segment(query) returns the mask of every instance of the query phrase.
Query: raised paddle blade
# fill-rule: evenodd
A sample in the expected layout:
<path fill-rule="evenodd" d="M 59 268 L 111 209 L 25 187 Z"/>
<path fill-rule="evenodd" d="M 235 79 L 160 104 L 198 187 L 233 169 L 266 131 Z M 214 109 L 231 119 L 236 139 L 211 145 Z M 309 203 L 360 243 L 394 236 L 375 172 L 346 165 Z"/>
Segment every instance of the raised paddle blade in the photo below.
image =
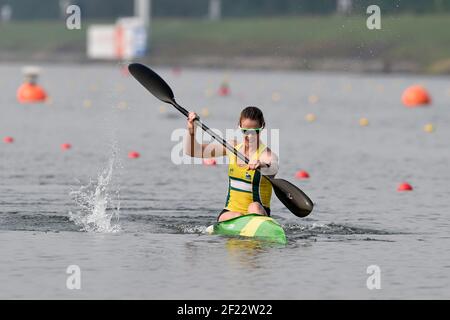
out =
<path fill-rule="evenodd" d="M 167 103 L 174 104 L 174 96 L 173 92 L 166 82 L 156 73 L 152 70 L 144 65 L 137 63 L 133 63 L 128 66 L 129 72 L 149 91 L 157 98 L 162 101 Z"/>
<path fill-rule="evenodd" d="M 270 181 L 277 197 L 293 214 L 299 217 L 306 217 L 312 212 L 313 208 L 313 203 L 307 195 L 296 186 L 289 182 L 285 180 L 281 179 L 269 178 Z"/>

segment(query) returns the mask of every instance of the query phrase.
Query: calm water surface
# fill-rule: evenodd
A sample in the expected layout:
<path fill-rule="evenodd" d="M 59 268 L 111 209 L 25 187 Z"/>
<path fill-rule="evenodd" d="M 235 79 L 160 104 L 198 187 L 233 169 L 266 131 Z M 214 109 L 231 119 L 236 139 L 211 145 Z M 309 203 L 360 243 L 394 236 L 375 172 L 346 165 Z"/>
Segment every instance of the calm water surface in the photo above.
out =
<path fill-rule="evenodd" d="M 205 235 L 203 230 L 214 221 L 225 200 L 227 183 L 226 166 L 178 165 L 171 162 L 171 154 L 178 143 L 171 136 L 174 130 L 185 127 L 183 116 L 160 103 L 130 77 L 126 77 L 115 66 L 43 66 L 41 82 L 52 98 L 47 104 L 21 105 L 15 101 L 15 93 L 22 80 L 21 65 L 0 65 L 0 137 L 14 136 L 14 144 L 0 144 L 0 299 L 26 298 L 205 299 L 313 299 L 450 298 L 450 238 L 449 234 L 450 156 L 450 83 L 448 77 L 390 76 L 314 73 L 254 72 L 231 70 L 184 70 L 177 76 L 168 69 L 157 69 L 173 88 L 178 102 L 188 109 L 199 112 L 208 107 L 209 115 L 202 117 L 206 124 L 222 131 L 235 127 L 240 110 L 249 104 L 263 108 L 269 128 L 279 129 L 280 177 L 290 180 L 304 190 L 316 204 L 314 212 L 306 219 L 296 218 L 273 196 L 272 215 L 285 227 L 289 243 L 281 247 L 253 241 Z M 400 104 L 400 96 L 405 87 L 417 83 L 425 85 L 434 99 L 430 108 L 407 109 Z M 67 290 L 68 265 L 78 265 L 81 269 L 82 290 Z M 367 270 L 369 265 L 379 265 L 381 272 L 381 290 L 367 290 Z M 230 81 L 231 97 L 219 97 L 214 93 L 225 78 Z M 396 192 L 397 184 L 407 180 L 416 189 L 406 193 Z M 298 169 L 306 169 L 312 177 L 308 180 L 295 180 L 294 175 Z M 430 134 L 422 131 L 426 123 L 433 123 L 437 131 Z M 140 151 L 140 159 L 127 159 L 128 151 Z M 370 126 L 360 127 L 358 122 L 361 117 L 369 118 Z M 307 113 L 314 113 L 318 119 L 311 123 L 304 120 Z M 60 145 L 66 142 L 72 143 L 72 149 L 62 152 Z"/>

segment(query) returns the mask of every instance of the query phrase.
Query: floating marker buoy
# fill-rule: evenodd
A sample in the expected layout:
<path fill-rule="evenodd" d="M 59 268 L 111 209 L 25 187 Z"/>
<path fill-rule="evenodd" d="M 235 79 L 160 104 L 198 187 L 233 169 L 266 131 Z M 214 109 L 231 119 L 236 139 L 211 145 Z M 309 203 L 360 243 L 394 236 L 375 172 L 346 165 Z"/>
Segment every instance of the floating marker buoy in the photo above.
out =
<path fill-rule="evenodd" d="M 224 82 L 220 87 L 218 93 L 221 96 L 228 96 L 230 93 L 230 89 L 228 83 Z"/>
<path fill-rule="evenodd" d="M 297 178 L 300 179 L 308 179 L 310 177 L 308 173 L 309 172 L 303 171 L 305 170 L 301 170 L 299 171 L 295 174 L 296 179 Z"/>
<path fill-rule="evenodd" d="M 92 107 L 92 101 L 87 99 L 83 101 L 83 105 L 85 108 L 89 108 Z"/>
<path fill-rule="evenodd" d="M 360 126 L 368 126 L 369 124 L 369 122 L 367 118 L 361 118 L 359 121 Z"/>
<path fill-rule="evenodd" d="M 273 92 L 272 95 L 272 100 L 273 102 L 277 102 L 281 100 L 281 96 L 280 93 L 276 92 Z"/>
<path fill-rule="evenodd" d="M 4 143 L 13 143 L 14 141 L 14 139 L 12 137 L 8 136 L 7 136 L 3 138 Z"/>
<path fill-rule="evenodd" d="M 132 151 L 128 153 L 128 158 L 133 159 L 139 158 L 140 156 L 140 154 L 139 153 L 135 151 Z"/>
<path fill-rule="evenodd" d="M 17 92 L 17 98 L 20 103 L 34 103 L 41 102 L 45 101 L 45 100 L 47 96 L 45 92 L 40 86 L 33 84 L 27 83 L 23 83 L 19 88 Z"/>
<path fill-rule="evenodd" d="M 201 111 L 201 116 L 204 117 L 208 117 L 210 113 L 208 108 L 203 108 Z"/>
<path fill-rule="evenodd" d="M 206 159 L 202 159 L 204 160 L 202 161 L 204 165 L 211 166 L 215 166 L 217 164 L 215 159 L 213 158 L 204 158 Z"/>
<path fill-rule="evenodd" d="M 171 71 L 172 71 L 172 74 L 176 76 L 180 76 L 181 74 L 181 67 L 180 67 L 176 66 L 178 67 L 173 67 Z"/>
<path fill-rule="evenodd" d="M 428 133 L 432 133 L 435 130 L 433 124 L 429 123 L 425 125 L 423 129 L 424 131 Z"/>
<path fill-rule="evenodd" d="M 65 143 L 61 144 L 61 149 L 64 150 L 68 150 L 72 148 L 72 145 L 69 143 Z"/>
<path fill-rule="evenodd" d="M 128 65 L 123 65 L 120 69 L 121 74 L 124 76 L 129 76 L 130 74 L 128 69 Z"/>
<path fill-rule="evenodd" d="M 423 86 L 418 85 L 414 85 L 414 86 L 409 87 L 404 91 L 401 99 L 403 104 L 407 107 L 415 107 L 427 105 L 431 103 L 431 99 L 430 96 L 427 91 Z"/>
<path fill-rule="evenodd" d="M 310 95 L 308 98 L 308 100 L 310 104 L 314 104 L 318 102 L 319 99 L 318 96 L 314 95 Z"/>
<path fill-rule="evenodd" d="M 17 93 L 17 100 L 21 103 L 36 103 L 43 102 L 47 99 L 47 95 L 43 88 L 37 84 L 37 79 L 40 72 L 40 69 L 36 67 L 26 67 L 22 70 L 25 76 L 25 82 L 18 88 Z"/>
<path fill-rule="evenodd" d="M 316 116 L 314 114 L 310 113 L 305 116 L 305 120 L 309 122 L 314 122 L 316 120 Z"/>
<path fill-rule="evenodd" d="M 413 187 L 409 184 L 405 182 L 403 183 L 402 183 L 398 186 L 397 191 L 412 191 L 413 189 Z"/>
<path fill-rule="evenodd" d="M 164 105 L 160 105 L 159 110 L 159 111 L 161 114 L 166 112 L 167 110 L 166 106 Z"/>

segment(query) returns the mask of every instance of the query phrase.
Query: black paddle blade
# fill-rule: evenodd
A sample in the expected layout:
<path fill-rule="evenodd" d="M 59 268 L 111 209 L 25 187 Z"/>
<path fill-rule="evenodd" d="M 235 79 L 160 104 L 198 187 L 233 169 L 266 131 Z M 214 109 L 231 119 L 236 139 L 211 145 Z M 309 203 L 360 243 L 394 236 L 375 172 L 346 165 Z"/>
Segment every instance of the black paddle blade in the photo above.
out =
<path fill-rule="evenodd" d="M 293 214 L 299 217 L 306 217 L 312 212 L 313 208 L 313 203 L 307 195 L 297 187 L 291 183 L 285 180 L 281 179 L 277 179 L 271 178 L 270 181 L 277 197 Z"/>
<path fill-rule="evenodd" d="M 129 72 L 149 91 L 158 99 L 164 102 L 174 104 L 174 96 L 173 92 L 166 82 L 156 73 L 152 70 L 144 65 L 137 63 L 133 63 L 128 66 Z"/>

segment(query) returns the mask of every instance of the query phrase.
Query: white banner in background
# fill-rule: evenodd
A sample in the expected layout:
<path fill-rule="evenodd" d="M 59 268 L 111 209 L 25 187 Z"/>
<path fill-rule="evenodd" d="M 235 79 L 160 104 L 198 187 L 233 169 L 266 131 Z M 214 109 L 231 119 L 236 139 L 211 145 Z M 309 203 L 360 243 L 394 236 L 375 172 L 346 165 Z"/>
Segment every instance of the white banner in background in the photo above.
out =
<path fill-rule="evenodd" d="M 130 17 L 132 18 L 118 18 L 116 25 L 93 25 L 88 28 L 87 37 L 87 56 L 92 59 L 121 60 L 127 60 L 144 56 L 147 51 L 147 31 L 143 22 L 139 19 Z"/>

